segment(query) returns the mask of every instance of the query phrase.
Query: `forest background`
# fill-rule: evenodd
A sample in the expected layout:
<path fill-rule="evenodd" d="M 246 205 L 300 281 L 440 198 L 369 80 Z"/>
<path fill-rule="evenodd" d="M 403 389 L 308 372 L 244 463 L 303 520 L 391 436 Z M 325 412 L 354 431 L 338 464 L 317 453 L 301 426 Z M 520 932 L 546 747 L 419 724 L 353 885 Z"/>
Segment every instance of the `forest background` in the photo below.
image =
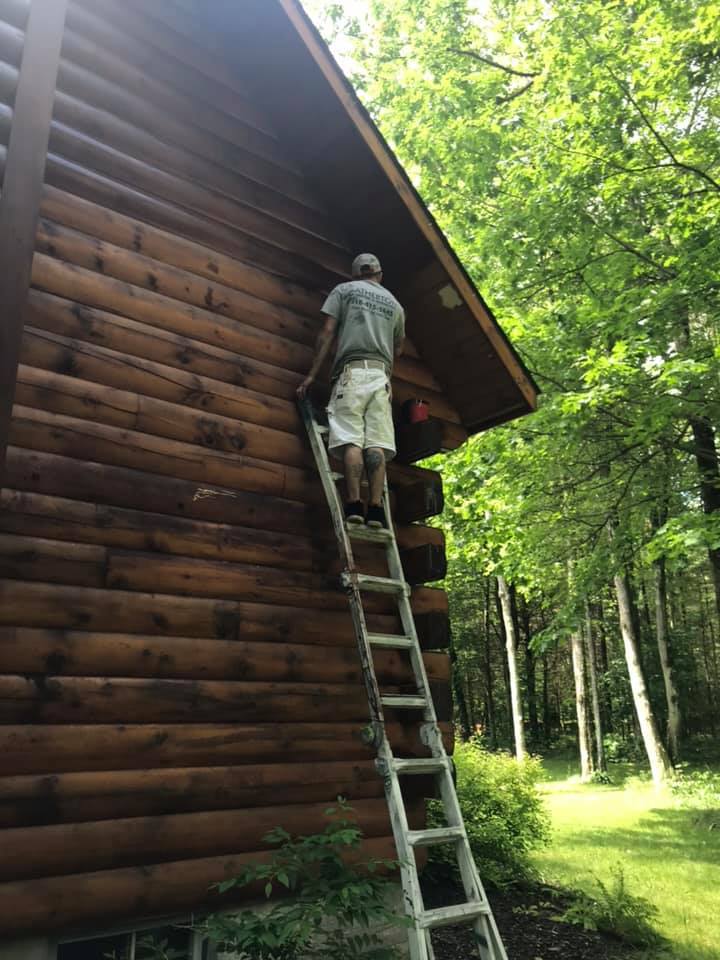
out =
<path fill-rule="evenodd" d="M 579 750 L 583 778 L 602 777 L 607 759 L 641 758 L 660 782 L 682 758 L 712 755 L 720 721 L 720 482 L 716 431 L 720 420 L 718 308 L 720 293 L 720 4 L 709 0 L 359 0 L 306 3 L 372 114 L 542 390 L 537 413 L 480 435 L 440 462 L 447 496 L 442 525 L 447 535 L 457 721 L 464 737 L 478 731 L 490 748 Z"/>

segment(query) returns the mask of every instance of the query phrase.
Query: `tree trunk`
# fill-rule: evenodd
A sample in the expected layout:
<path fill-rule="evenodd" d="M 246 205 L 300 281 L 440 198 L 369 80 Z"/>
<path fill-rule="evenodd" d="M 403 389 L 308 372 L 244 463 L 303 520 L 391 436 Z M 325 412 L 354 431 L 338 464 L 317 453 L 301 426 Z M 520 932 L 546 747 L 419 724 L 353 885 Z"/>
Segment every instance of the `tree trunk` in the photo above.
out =
<path fill-rule="evenodd" d="M 671 644 L 668 626 L 667 603 L 667 584 L 665 558 L 661 557 L 655 564 L 655 609 L 656 637 L 664 684 L 667 707 L 667 747 L 672 762 L 677 763 L 680 758 L 680 740 L 682 732 L 682 721 L 678 690 L 675 682 Z"/>
<path fill-rule="evenodd" d="M 486 578 L 484 621 L 485 635 L 483 666 L 485 686 L 485 697 L 488 733 L 488 743 L 491 750 L 496 750 L 498 746 L 496 713 L 495 708 L 491 652 L 491 618 L 490 614 L 491 592 L 491 583 L 490 578 Z"/>
<path fill-rule="evenodd" d="M 517 639 L 513 617 L 510 590 L 504 577 L 497 576 L 498 591 L 505 628 L 507 661 L 508 668 L 514 738 L 516 758 L 520 762 L 525 759 L 526 755 L 525 735 L 524 731 L 520 683 L 517 662 Z"/>
<path fill-rule="evenodd" d="M 580 627 L 571 633 L 571 644 L 572 664 L 574 680 L 580 762 L 581 768 L 581 779 L 585 781 L 589 780 L 593 771 L 593 766 L 591 753 L 587 717 L 587 711 L 582 633 Z"/>
<path fill-rule="evenodd" d="M 586 603 L 585 614 L 585 627 L 586 653 L 588 669 L 588 676 L 591 694 L 591 701 L 595 739 L 595 769 L 601 773 L 605 773 L 607 769 L 603 738 L 604 732 L 602 720 L 598 687 L 595 646 L 589 607 Z"/>
<path fill-rule="evenodd" d="M 449 649 L 449 656 L 451 668 L 452 686 L 452 690 L 457 710 L 462 739 L 466 742 L 470 737 L 472 733 L 465 694 L 463 687 L 462 678 L 458 664 L 457 652 L 453 641 L 451 638 Z"/>
<path fill-rule="evenodd" d="M 513 708 L 508 660 L 506 653 L 507 639 L 503 609 L 498 587 L 495 593 L 495 600 L 499 629 L 498 639 L 500 660 L 502 667 L 505 701 L 504 705 L 507 719 L 506 728 L 508 745 L 513 743 Z"/>
<path fill-rule="evenodd" d="M 638 637 L 633 624 L 631 590 L 626 572 L 620 569 L 613 578 L 617 597 L 621 631 L 636 714 L 645 748 L 655 783 L 662 783 L 672 772 L 672 765 L 659 735 L 641 664 Z"/>
<path fill-rule="evenodd" d="M 549 746 L 552 732 L 552 722 L 549 697 L 548 668 L 548 661 L 547 654 L 543 653 L 542 657 L 543 675 L 542 689 L 543 719 L 543 740 L 546 748 Z"/>
<path fill-rule="evenodd" d="M 714 431 L 710 422 L 705 418 L 692 418 L 690 422 L 693 435 L 694 452 L 700 478 L 700 490 L 704 512 L 710 514 L 720 511 L 720 471 Z M 716 613 L 720 619 L 720 548 L 712 548 L 708 552 L 713 579 Z"/>
<path fill-rule="evenodd" d="M 607 677 L 609 673 L 609 660 L 607 639 L 604 614 L 604 607 L 601 599 L 597 605 L 597 617 L 599 632 L 599 642 L 600 668 L 603 676 Z M 601 704 L 603 711 L 603 728 L 607 731 L 614 731 L 611 695 L 607 685 L 604 685 Z"/>
<path fill-rule="evenodd" d="M 524 646 L 527 694 L 528 716 L 531 743 L 536 746 L 540 741 L 540 735 L 537 702 L 536 679 L 536 659 L 531 644 L 531 635 L 530 616 L 527 604 L 523 599 L 521 606 L 522 620 L 524 635 Z"/>

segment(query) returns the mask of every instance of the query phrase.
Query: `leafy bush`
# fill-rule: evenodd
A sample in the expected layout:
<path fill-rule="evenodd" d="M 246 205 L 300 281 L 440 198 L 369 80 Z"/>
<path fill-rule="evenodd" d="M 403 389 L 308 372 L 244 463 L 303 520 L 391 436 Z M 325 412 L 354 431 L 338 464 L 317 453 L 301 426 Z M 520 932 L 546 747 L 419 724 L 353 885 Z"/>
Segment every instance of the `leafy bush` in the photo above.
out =
<path fill-rule="evenodd" d="M 678 771 L 676 777 L 669 783 L 673 793 L 682 803 L 688 806 L 720 810 L 720 773 L 707 769 L 703 770 L 689 771 L 681 767 Z"/>
<path fill-rule="evenodd" d="M 613 874 L 612 886 L 608 886 L 596 878 L 598 893 L 594 896 L 578 891 L 575 901 L 561 916 L 561 920 L 582 926 L 587 930 L 597 931 L 611 935 L 631 945 L 639 947 L 651 947 L 662 943 L 662 937 L 651 925 L 658 912 L 656 907 L 648 901 L 629 893 L 622 868 L 618 867 Z"/>
<path fill-rule="evenodd" d="M 395 952 L 383 944 L 375 928 L 383 924 L 405 925 L 408 921 L 387 909 L 387 895 L 393 881 L 376 873 L 381 868 L 396 868 L 394 861 L 374 860 L 348 866 L 342 855 L 359 847 L 363 834 L 350 818 L 351 808 L 340 799 L 337 806 L 325 811 L 331 820 L 320 834 L 294 838 L 279 826 L 264 838 L 276 847 L 266 864 L 246 866 L 238 876 L 217 886 L 221 893 L 233 888 L 262 883 L 268 899 L 277 887 L 286 888 L 293 896 L 264 910 L 243 910 L 237 913 L 222 913 L 207 917 L 200 929 L 206 937 L 226 950 L 238 952 L 245 960 L 339 960 L 394 960 Z"/>
<path fill-rule="evenodd" d="M 476 743 L 471 742 L 457 745 L 454 756 L 457 772 L 457 792 L 476 864 L 483 880 L 498 886 L 526 878 L 532 873 L 529 862 L 529 852 L 549 842 L 549 818 L 536 785 L 544 778 L 539 760 L 529 758 L 521 764 L 506 754 L 489 753 Z M 432 850 L 430 865 L 431 874 L 442 875 L 455 868 L 456 860 L 449 848 L 437 847 Z M 442 805 L 434 800 L 430 805 L 430 826 L 444 826 Z"/>
<path fill-rule="evenodd" d="M 642 759 L 642 747 L 632 738 L 626 738 L 614 733 L 607 733 L 603 739 L 604 751 L 608 762 L 632 762 Z"/>
<path fill-rule="evenodd" d="M 696 811 L 695 825 L 701 829 L 712 831 L 720 828 L 720 772 L 714 772 L 708 769 L 691 771 L 680 767 L 676 776 L 670 783 L 670 788 L 681 806 Z"/>

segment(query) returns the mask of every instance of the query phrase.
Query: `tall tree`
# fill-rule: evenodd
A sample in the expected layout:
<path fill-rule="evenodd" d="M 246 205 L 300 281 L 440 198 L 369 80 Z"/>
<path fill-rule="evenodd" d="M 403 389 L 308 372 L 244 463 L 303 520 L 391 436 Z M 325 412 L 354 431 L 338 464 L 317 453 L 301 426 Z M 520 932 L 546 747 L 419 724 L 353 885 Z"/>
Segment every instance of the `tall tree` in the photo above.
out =
<path fill-rule="evenodd" d="M 512 713 L 513 731 L 516 757 L 518 761 L 524 760 L 527 755 L 520 683 L 517 659 L 517 652 L 518 642 L 512 608 L 510 589 L 504 577 L 498 574 L 497 579 L 498 594 L 501 602 L 506 641 L 506 650 Z"/>
<path fill-rule="evenodd" d="M 575 694 L 575 698 L 581 773 L 581 779 L 586 781 L 590 779 L 594 766 L 590 748 L 585 677 L 585 670 L 582 631 L 578 628 L 572 631 L 570 638 Z"/>
<path fill-rule="evenodd" d="M 604 733 L 598 685 L 595 646 L 589 602 L 585 601 L 584 631 L 586 659 L 588 670 L 588 678 L 591 695 L 591 702 L 594 732 L 595 736 L 595 751 L 594 766 L 598 773 L 606 773 L 607 768 L 604 744 Z"/>

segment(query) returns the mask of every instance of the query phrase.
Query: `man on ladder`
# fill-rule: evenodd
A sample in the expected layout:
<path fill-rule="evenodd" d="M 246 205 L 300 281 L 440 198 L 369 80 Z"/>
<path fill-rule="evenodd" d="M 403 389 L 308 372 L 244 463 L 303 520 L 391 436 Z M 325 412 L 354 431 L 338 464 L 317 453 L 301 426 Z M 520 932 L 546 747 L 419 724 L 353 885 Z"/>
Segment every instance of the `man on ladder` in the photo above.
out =
<path fill-rule="evenodd" d="M 299 398 L 304 398 L 337 338 L 337 348 L 331 375 L 332 389 L 328 410 L 329 435 L 328 446 L 331 455 L 344 461 L 347 498 L 344 507 L 346 522 L 356 524 L 366 523 L 371 528 L 384 528 L 387 523 L 382 503 L 385 478 L 385 463 L 396 454 L 392 409 L 391 378 L 394 358 L 402 354 L 405 331 L 404 308 L 382 284 L 383 273 L 378 257 L 365 253 L 356 257 L 352 265 L 352 280 L 334 287 L 322 307 L 325 323 L 318 336 L 316 354 L 310 372 L 297 390 Z M 360 485 L 364 467 L 367 473 L 369 488 L 369 501 L 366 514 L 360 496 Z"/>
<path fill-rule="evenodd" d="M 353 261 L 353 281 L 335 287 L 322 307 L 325 319 L 312 369 L 298 390 L 300 409 L 330 511 L 343 569 L 341 580 L 347 594 L 368 699 L 369 717 L 365 741 L 375 749 L 377 771 L 382 775 L 399 864 L 406 911 L 409 917 L 408 940 L 411 960 L 435 960 L 431 931 L 448 924 L 471 923 L 481 960 L 508 960 L 473 858 L 454 784 L 451 760 L 445 750 L 411 607 L 411 588 L 406 582 L 392 522 L 384 462 L 395 454 L 389 379 L 394 357 L 401 352 L 404 333 L 404 313 L 397 300 L 379 284 L 383 273 L 375 256 L 363 253 Z M 466 902 L 427 910 L 424 904 L 415 852 L 420 848 L 440 844 L 453 845 Z M 400 780 L 432 775 L 442 805 L 446 827 L 411 830 Z M 408 657 L 416 688 L 414 693 L 385 693 L 380 687 L 373 662 L 376 649 L 394 650 Z M 430 757 L 396 757 L 386 731 L 385 710 L 415 717 L 420 741 L 429 749 Z M 329 409 L 329 429 L 319 425 L 306 394 L 338 333 L 338 347 L 332 373 L 333 387 Z M 376 633 L 367 626 L 363 596 L 369 592 L 393 597 L 401 633 Z M 370 576 L 357 569 L 352 542 L 373 541 L 385 547 L 389 577 Z M 344 456 L 348 498 L 342 505 L 324 441 L 325 436 L 331 453 Z M 370 494 L 366 526 L 359 490 L 364 463 L 369 474 Z"/>

